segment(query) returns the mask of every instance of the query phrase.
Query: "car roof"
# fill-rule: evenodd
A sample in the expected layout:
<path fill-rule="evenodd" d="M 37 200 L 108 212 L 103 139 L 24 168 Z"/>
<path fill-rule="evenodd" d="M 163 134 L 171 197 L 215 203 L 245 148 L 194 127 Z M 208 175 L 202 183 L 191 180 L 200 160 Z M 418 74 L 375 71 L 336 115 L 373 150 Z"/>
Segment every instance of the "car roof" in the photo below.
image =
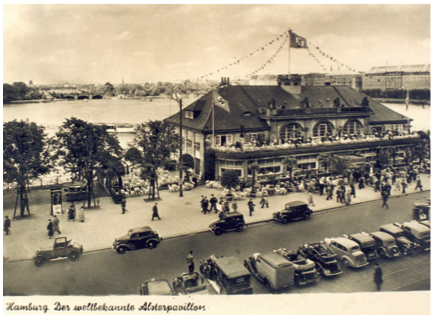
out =
<path fill-rule="evenodd" d="M 148 231 L 152 231 L 152 229 L 148 226 L 141 226 L 143 227 L 138 227 L 130 229 L 129 232 L 135 233 L 139 232 Z"/>
<path fill-rule="evenodd" d="M 375 236 L 384 241 L 388 241 L 395 240 L 394 237 L 387 233 L 380 231 L 376 231 L 378 232 L 374 232 L 370 233 L 374 236 Z"/>
<path fill-rule="evenodd" d="M 168 281 L 163 279 L 159 279 L 157 280 L 148 281 L 147 283 L 148 289 L 150 295 L 172 295 L 172 290 Z"/>
<path fill-rule="evenodd" d="M 426 203 L 415 203 L 414 206 L 419 207 L 430 207 L 430 205 Z"/>
<path fill-rule="evenodd" d="M 420 224 L 420 223 L 416 221 L 411 221 L 413 222 L 404 222 L 403 225 L 415 229 L 417 232 L 422 233 L 426 232 L 430 232 L 430 229 L 425 226 L 426 225 Z"/>
<path fill-rule="evenodd" d="M 238 212 L 232 212 L 230 213 L 225 213 L 224 216 L 227 217 L 243 216 L 243 214 Z"/>
<path fill-rule="evenodd" d="M 380 227 L 380 229 L 383 229 L 387 231 L 395 234 L 397 233 L 401 233 L 403 230 L 400 228 L 392 224 L 385 224 Z"/>
<path fill-rule="evenodd" d="M 289 206 L 294 206 L 307 205 L 307 203 L 303 201 L 299 200 L 298 201 L 294 201 L 288 202 L 284 205 L 286 206 L 291 205 Z"/>
<path fill-rule="evenodd" d="M 374 239 L 368 235 L 361 233 L 356 233 L 358 234 L 349 235 L 353 238 L 362 243 L 370 242 Z"/>
<path fill-rule="evenodd" d="M 262 254 L 260 254 L 260 256 L 261 258 L 270 265 L 275 268 L 278 268 L 288 266 L 293 264 L 283 256 L 273 252 L 270 253 Z"/>
<path fill-rule="evenodd" d="M 335 237 L 337 238 L 332 238 L 331 240 L 341 244 L 347 247 L 353 247 L 357 246 L 358 248 L 358 244 L 355 242 L 351 240 L 344 237 Z"/>
<path fill-rule="evenodd" d="M 220 258 L 216 258 L 214 261 L 229 279 L 236 278 L 236 277 L 250 275 L 250 273 L 244 266 L 242 262 L 237 259 L 233 257 L 224 257 Z"/>

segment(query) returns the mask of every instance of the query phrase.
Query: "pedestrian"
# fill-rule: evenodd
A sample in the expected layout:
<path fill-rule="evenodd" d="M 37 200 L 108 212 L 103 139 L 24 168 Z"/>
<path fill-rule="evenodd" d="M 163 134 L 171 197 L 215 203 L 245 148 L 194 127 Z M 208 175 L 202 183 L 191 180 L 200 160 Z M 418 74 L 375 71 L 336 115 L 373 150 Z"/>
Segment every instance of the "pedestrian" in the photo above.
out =
<path fill-rule="evenodd" d="M 387 203 L 388 198 L 390 194 L 389 193 L 388 191 L 383 189 L 381 192 L 381 196 L 382 196 L 383 203 L 382 207 L 386 206 L 387 208 L 388 210 L 389 208 L 389 207 Z"/>
<path fill-rule="evenodd" d="M 53 225 L 53 223 L 51 219 L 47 220 L 49 221 L 49 223 L 47 227 L 49 239 L 51 239 L 54 234 Z"/>
<path fill-rule="evenodd" d="M 383 277 L 382 279 L 383 274 L 382 270 L 378 263 L 375 263 L 374 273 L 373 278 L 375 284 L 376 284 L 378 292 L 379 291 L 381 290 L 381 286 L 383 283 Z"/>
<path fill-rule="evenodd" d="M 6 233 L 6 235 L 8 235 L 12 232 L 10 231 L 11 225 L 11 221 L 8 216 L 5 216 L 4 229 L 4 230 Z"/>
<path fill-rule="evenodd" d="M 119 191 L 121 192 L 122 201 L 121 202 L 122 210 L 122 214 L 125 214 L 126 210 L 126 194 L 124 190 Z"/>
<path fill-rule="evenodd" d="M 233 212 L 237 212 L 237 203 L 235 202 L 233 202 L 232 205 Z"/>
<path fill-rule="evenodd" d="M 190 273 L 194 272 L 195 266 L 195 259 L 194 261 L 193 251 L 190 251 L 187 257 L 187 261 L 189 273 Z"/>
<path fill-rule="evenodd" d="M 327 187 L 327 196 L 326 200 L 330 200 L 328 199 L 332 200 L 333 198 L 333 190 L 331 185 L 329 184 Z"/>
<path fill-rule="evenodd" d="M 68 221 L 75 221 L 75 206 L 73 202 L 70 205 L 69 209 L 68 210 Z"/>
<path fill-rule="evenodd" d="M 353 196 L 355 199 L 356 197 L 356 190 L 354 184 L 350 184 L 350 190 L 351 188 L 350 195 Z"/>
<path fill-rule="evenodd" d="M 346 194 L 346 198 L 345 202 L 347 206 L 349 206 L 351 202 L 351 192 L 347 192 Z"/>
<path fill-rule="evenodd" d="M 225 201 L 223 205 L 223 213 L 230 213 L 229 202 L 227 201 Z"/>
<path fill-rule="evenodd" d="M 198 184 L 198 181 L 196 176 L 194 175 L 192 179 L 192 180 L 194 184 L 194 188 L 196 188 Z"/>
<path fill-rule="evenodd" d="M 336 191 L 336 197 L 337 201 L 335 202 L 341 202 L 341 190 L 339 186 Z"/>
<path fill-rule="evenodd" d="M 159 217 L 158 208 L 158 203 L 155 203 L 154 207 L 153 208 L 152 221 L 154 221 L 154 218 L 158 218 L 160 220 L 162 219 Z"/>
<path fill-rule="evenodd" d="M 422 186 L 421 180 L 419 175 L 418 177 L 417 175 L 416 184 L 415 190 L 417 190 L 419 188 L 421 192 L 423 191 Z"/>
<path fill-rule="evenodd" d="M 254 211 L 254 208 L 255 204 L 253 203 L 252 198 L 250 198 L 247 205 L 248 205 L 249 209 L 249 214 L 251 217 Z"/>
<path fill-rule="evenodd" d="M 204 213 L 205 215 L 208 211 L 209 202 L 206 196 L 204 198 L 203 206 L 204 206 L 203 210 L 204 208 Z M 210 210 L 209 211 L 210 213 Z"/>
<path fill-rule="evenodd" d="M 265 204 L 268 209 L 269 205 L 268 198 L 267 196 L 263 196 L 260 202 L 258 203 L 261 204 L 261 208 L 264 208 Z"/>
<path fill-rule="evenodd" d="M 312 193 L 310 190 L 308 193 L 308 204 L 312 206 L 313 208 L 315 205 L 313 199 Z"/>
<path fill-rule="evenodd" d="M 202 209 L 202 213 L 206 214 L 205 205 L 204 206 L 205 198 L 202 194 L 200 204 Z"/>
<path fill-rule="evenodd" d="M 210 213 L 213 209 L 213 207 L 216 214 L 217 212 L 217 207 L 216 205 L 218 201 L 216 197 L 215 198 L 213 194 L 211 194 L 211 197 L 209 201 L 211 204 L 210 211 L 209 209 Z"/>
<path fill-rule="evenodd" d="M 55 232 L 59 232 L 57 233 L 61 234 L 59 227 L 60 220 L 59 219 L 56 214 L 55 216 L 54 214 L 53 227 L 53 233 Z"/>
<path fill-rule="evenodd" d="M 405 178 L 403 178 L 401 182 L 402 191 L 402 195 L 403 194 L 407 193 L 405 192 L 407 185 L 406 180 L 405 182 Z"/>
<path fill-rule="evenodd" d="M 360 190 L 364 188 L 365 180 L 366 179 L 362 176 L 361 176 L 358 181 L 359 181 L 359 188 Z"/>

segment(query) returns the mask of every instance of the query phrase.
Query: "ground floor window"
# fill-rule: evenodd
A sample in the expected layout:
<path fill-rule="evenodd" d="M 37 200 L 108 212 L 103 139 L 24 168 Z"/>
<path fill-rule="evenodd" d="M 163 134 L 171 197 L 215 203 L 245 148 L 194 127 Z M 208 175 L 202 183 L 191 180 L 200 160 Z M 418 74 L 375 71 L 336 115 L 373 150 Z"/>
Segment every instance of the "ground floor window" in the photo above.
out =
<path fill-rule="evenodd" d="M 238 177 L 243 177 L 243 161 L 229 161 L 224 160 L 220 161 L 220 175 L 224 173 L 223 172 L 230 170 L 234 171 L 237 173 Z"/>
<path fill-rule="evenodd" d="M 317 155 L 307 155 L 303 156 L 300 156 L 296 157 L 297 161 L 297 166 L 298 168 L 303 170 L 306 169 L 317 169 Z"/>
<path fill-rule="evenodd" d="M 259 169 L 258 170 L 258 174 L 266 174 L 277 173 L 281 173 L 282 169 L 281 162 L 282 161 L 279 157 L 279 159 L 268 159 L 258 160 Z"/>
<path fill-rule="evenodd" d="M 187 153 L 191 155 L 192 155 L 193 151 L 192 146 L 192 141 L 188 140 L 186 142 L 187 149 Z"/>

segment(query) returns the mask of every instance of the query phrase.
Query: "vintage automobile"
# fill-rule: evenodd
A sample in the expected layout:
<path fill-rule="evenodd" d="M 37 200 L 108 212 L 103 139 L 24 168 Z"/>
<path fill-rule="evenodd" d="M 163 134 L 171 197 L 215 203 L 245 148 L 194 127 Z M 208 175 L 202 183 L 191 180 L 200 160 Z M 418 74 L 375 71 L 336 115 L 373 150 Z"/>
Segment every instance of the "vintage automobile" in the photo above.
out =
<path fill-rule="evenodd" d="M 174 279 L 172 283 L 173 289 L 176 293 L 180 295 L 201 294 L 209 294 L 208 289 L 207 291 L 208 281 L 198 272 L 193 272 L 189 273 L 184 273 L 180 276 Z"/>
<path fill-rule="evenodd" d="M 365 255 L 368 261 L 373 259 L 378 258 L 378 254 L 375 248 L 375 240 L 368 234 L 363 232 L 351 235 L 344 234 L 343 237 L 345 237 L 355 242 L 359 245 L 361 250 Z"/>
<path fill-rule="evenodd" d="M 299 285 L 304 285 L 310 283 L 317 282 L 321 279 L 318 271 L 317 271 L 315 262 L 307 258 L 301 253 L 297 250 L 293 251 L 289 251 L 285 248 L 280 248 L 274 251 L 288 260 L 293 263 L 294 269 L 294 284 Z"/>
<path fill-rule="evenodd" d="M 169 296 L 176 295 L 168 281 L 164 279 L 154 279 L 147 281 L 141 285 L 140 290 L 140 295 L 156 295 Z"/>
<path fill-rule="evenodd" d="M 382 231 L 376 231 L 378 232 L 373 232 L 369 234 L 375 241 L 375 248 L 379 256 L 379 257 L 386 258 L 391 258 L 396 257 L 401 255 L 395 241 L 395 239 L 393 236 Z"/>
<path fill-rule="evenodd" d="M 252 294 L 253 290 L 251 286 L 251 275 L 248 270 L 244 268 L 243 264 L 233 257 L 218 257 L 213 255 L 205 261 L 205 262 L 210 269 L 201 273 L 207 278 L 217 294 L 224 294 L 228 295 L 241 294 Z"/>
<path fill-rule="evenodd" d="M 416 221 L 412 221 L 410 222 L 404 222 L 403 224 L 399 223 L 394 223 L 394 225 L 400 228 L 404 231 L 405 236 L 412 241 L 417 243 L 423 251 L 430 251 L 430 228 L 423 225 Z"/>
<path fill-rule="evenodd" d="M 397 226 L 393 224 L 386 224 L 381 226 L 380 227 L 380 231 L 384 232 L 393 236 L 395 239 L 397 245 L 401 254 L 405 256 L 412 254 L 420 250 L 420 245 L 416 242 L 414 242 L 408 239 L 405 234 L 403 230 Z"/>
<path fill-rule="evenodd" d="M 256 253 L 249 257 L 244 262 L 244 266 L 261 282 L 270 290 L 279 290 L 294 285 L 294 264 L 281 255 L 272 252 L 264 254 Z"/>
<path fill-rule="evenodd" d="M 231 231 L 235 230 L 241 233 L 246 225 L 243 214 L 236 212 L 231 213 L 219 213 L 219 220 L 211 223 L 209 227 L 212 232 L 216 235 L 220 235 L 224 232 Z"/>
<path fill-rule="evenodd" d="M 152 249 L 156 247 L 164 239 L 159 236 L 157 232 L 152 230 L 149 226 L 143 226 L 135 228 L 129 230 L 127 234 L 116 239 L 113 244 L 113 249 L 119 254 L 123 254 L 127 251 L 137 250 L 145 248 Z"/>
<path fill-rule="evenodd" d="M 417 221 L 426 226 L 430 227 L 430 204 L 426 203 L 415 203 L 412 211 L 413 213 L 413 219 Z"/>
<path fill-rule="evenodd" d="M 69 240 L 65 237 L 57 237 L 54 242 L 54 246 L 45 248 L 39 248 L 36 252 L 34 257 L 34 264 L 39 267 L 43 265 L 47 261 L 57 260 L 69 258 L 72 261 L 78 261 L 80 254 L 83 254 L 83 245 L 80 244 L 72 240 Z"/>
<path fill-rule="evenodd" d="M 336 259 L 336 255 L 326 244 L 322 243 L 306 243 L 299 247 L 299 251 L 304 257 L 314 261 L 318 270 L 322 275 L 326 277 L 338 275 L 342 273 L 342 271 Z"/>
<path fill-rule="evenodd" d="M 283 210 L 273 213 L 273 219 L 284 224 L 285 224 L 292 220 L 299 219 L 309 219 L 313 212 L 308 206 L 308 204 L 302 201 L 293 201 L 285 204 L 285 208 Z"/>
<path fill-rule="evenodd" d="M 325 238 L 324 241 L 336 254 L 338 260 L 342 261 L 345 267 L 349 267 L 358 268 L 363 267 L 369 264 L 366 259 L 366 257 L 360 249 L 359 245 L 353 241 L 347 238 L 341 237 L 334 238 Z"/>

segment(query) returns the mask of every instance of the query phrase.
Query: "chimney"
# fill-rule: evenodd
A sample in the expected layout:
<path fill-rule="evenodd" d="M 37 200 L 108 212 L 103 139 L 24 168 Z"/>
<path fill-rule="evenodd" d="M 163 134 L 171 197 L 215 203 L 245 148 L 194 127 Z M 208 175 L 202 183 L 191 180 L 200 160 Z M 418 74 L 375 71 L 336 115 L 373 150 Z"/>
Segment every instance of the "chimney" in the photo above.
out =
<path fill-rule="evenodd" d="M 290 94 L 301 94 L 301 87 L 303 84 L 303 77 L 297 74 L 293 74 L 295 75 L 278 75 L 277 80 L 277 84 Z"/>

